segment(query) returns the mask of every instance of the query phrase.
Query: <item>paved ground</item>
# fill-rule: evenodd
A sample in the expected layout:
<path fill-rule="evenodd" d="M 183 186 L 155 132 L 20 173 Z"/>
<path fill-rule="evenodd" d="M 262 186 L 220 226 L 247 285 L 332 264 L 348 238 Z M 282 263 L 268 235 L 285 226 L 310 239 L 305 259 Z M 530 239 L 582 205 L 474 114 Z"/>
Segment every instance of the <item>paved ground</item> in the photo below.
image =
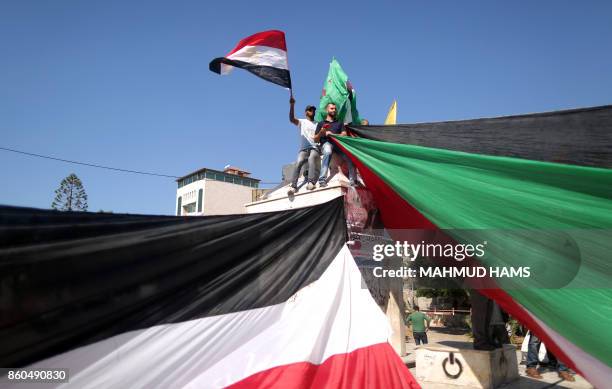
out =
<path fill-rule="evenodd" d="M 585 389 L 591 389 L 594 387 L 581 377 L 575 374 L 576 382 L 568 382 L 560 379 L 555 371 L 540 371 L 544 379 L 538 380 L 527 377 L 525 373 L 525 365 L 521 363 L 521 353 L 517 350 L 517 359 L 519 363 L 519 372 L 520 376 L 519 380 L 503 386 L 500 388 L 507 389 L 533 389 L 556 388 Z M 428 334 L 428 338 L 429 342 L 449 341 L 472 341 L 464 330 L 453 330 L 445 328 L 431 328 Z M 407 355 L 403 360 L 409 368 L 412 374 L 416 376 L 415 357 L 415 344 L 411 337 L 406 344 Z M 459 388 L 458 386 L 438 385 L 430 385 L 424 384 L 423 389 L 446 389 Z"/>

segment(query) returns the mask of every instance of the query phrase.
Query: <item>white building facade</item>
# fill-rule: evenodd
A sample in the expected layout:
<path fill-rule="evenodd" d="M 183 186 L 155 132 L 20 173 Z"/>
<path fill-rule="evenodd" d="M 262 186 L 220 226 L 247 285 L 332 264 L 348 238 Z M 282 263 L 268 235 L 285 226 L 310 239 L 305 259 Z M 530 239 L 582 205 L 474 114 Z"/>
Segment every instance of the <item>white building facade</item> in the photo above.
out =
<path fill-rule="evenodd" d="M 205 168 L 196 171 L 177 179 L 176 210 L 176 216 L 190 216 L 236 214 L 246 213 L 245 204 L 252 202 L 254 198 L 254 192 L 258 189 L 260 180 L 249 177 L 250 173 L 228 165 L 223 171 Z"/>

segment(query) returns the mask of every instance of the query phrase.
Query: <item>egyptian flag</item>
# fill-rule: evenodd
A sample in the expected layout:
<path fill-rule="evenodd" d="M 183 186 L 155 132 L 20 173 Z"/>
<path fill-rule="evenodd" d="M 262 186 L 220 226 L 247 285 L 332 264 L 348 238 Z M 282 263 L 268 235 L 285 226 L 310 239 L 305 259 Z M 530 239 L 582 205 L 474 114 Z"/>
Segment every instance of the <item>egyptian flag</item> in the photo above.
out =
<path fill-rule="evenodd" d="M 385 227 L 392 232 L 423 230 L 423 235 L 436 240 L 445 237 L 462 244 L 486 244 L 483 256 L 474 259 L 486 268 L 530 268 L 530 276 L 497 276 L 479 292 L 498 303 L 504 310 L 521 322 L 541 339 L 557 358 L 582 375 L 595 387 L 608 387 L 612 371 L 612 348 L 610 304 L 612 300 L 612 261 L 612 168 L 612 105 L 567 111 L 450 122 L 408 124 L 391 126 L 351 126 L 353 133 L 366 138 L 335 137 L 334 141 L 352 159 L 377 202 Z M 461 263 L 447 258 L 446 266 Z M 546 162 L 551 159 L 561 160 L 565 163 Z"/>
<path fill-rule="evenodd" d="M 277 30 L 271 30 L 257 33 L 241 40 L 235 48 L 224 57 L 216 58 L 210 62 L 209 69 L 214 72 L 220 74 L 227 74 L 235 67 L 244 69 L 252 73 L 261 78 L 289 89 L 291 89 L 291 79 L 288 65 L 286 44 L 284 32 Z"/>
<path fill-rule="evenodd" d="M 3 287 L 0 316 L 0 367 L 69 368 L 69 380 L 62 388 L 243 388 L 266 387 L 291 388 L 419 388 L 418 384 L 387 341 L 390 334 L 389 322 L 366 288 L 362 288 L 362 277 L 345 243 L 347 231 L 342 198 L 318 206 L 272 213 L 191 218 L 58 212 L 0 206 L 0 283 Z M 28 383 L 18 383 L 14 388 L 28 388 Z"/>

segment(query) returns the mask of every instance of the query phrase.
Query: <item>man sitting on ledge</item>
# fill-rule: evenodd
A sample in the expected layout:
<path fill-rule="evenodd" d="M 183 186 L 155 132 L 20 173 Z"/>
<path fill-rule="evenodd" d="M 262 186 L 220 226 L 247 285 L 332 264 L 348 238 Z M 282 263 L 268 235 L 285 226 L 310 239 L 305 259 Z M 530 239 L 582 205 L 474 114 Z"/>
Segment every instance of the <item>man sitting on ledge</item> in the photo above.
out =
<path fill-rule="evenodd" d="M 323 158 L 321 170 L 319 178 L 319 186 L 322 187 L 328 186 L 326 180 L 332 155 L 335 148 L 329 137 L 329 136 L 334 134 L 339 135 L 346 136 L 347 134 L 343 124 L 336 120 L 337 109 L 335 103 L 327 103 L 326 110 L 327 115 L 324 122 L 318 122 L 314 138 L 314 142 L 320 142 L 323 155 Z M 354 165 L 347 155 L 340 150 L 336 149 L 336 153 L 337 151 L 347 163 L 349 172 L 349 182 L 351 186 L 356 186 L 356 174 Z"/>

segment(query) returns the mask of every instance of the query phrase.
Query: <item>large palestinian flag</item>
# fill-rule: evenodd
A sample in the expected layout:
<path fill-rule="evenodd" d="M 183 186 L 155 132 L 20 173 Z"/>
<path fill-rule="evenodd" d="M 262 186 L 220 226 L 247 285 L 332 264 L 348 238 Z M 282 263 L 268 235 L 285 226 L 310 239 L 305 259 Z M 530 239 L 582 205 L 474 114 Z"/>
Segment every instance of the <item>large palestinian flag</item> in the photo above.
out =
<path fill-rule="evenodd" d="M 336 137 L 335 141 L 353 160 L 377 202 L 385 227 L 392 229 L 418 229 L 438 231 L 460 243 L 476 243 L 487 241 L 489 246 L 484 257 L 478 259 L 482 264 L 492 266 L 531 266 L 533 278 L 494 279 L 495 285 L 479 291 L 494 300 L 538 335 L 558 358 L 583 375 L 596 387 L 607 387 L 612 373 L 612 288 L 612 172 L 610 168 L 612 159 L 612 106 L 587 109 L 493 119 L 394 126 L 354 126 L 352 132 L 371 139 Z M 484 150 L 485 154 L 466 153 L 461 149 Z M 574 164 L 542 162 L 547 159 L 556 159 Z M 496 155 L 504 152 L 524 158 L 514 158 Z M 435 148 L 416 145 L 430 142 L 437 144 Z"/>
<path fill-rule="evenodd" d="M 480 154 L 513 157 L 550 162 L 558 162 L 577 165 L 612 168 L 612 105 L 519 115 L 451 121 L 388 125 L 351 126 L 352 131 L 360 137 L 373 140 L 438 148 Z"/>
<path fill-rule="evenodd" d="M 195 388 L 223 387 L 336 388 L 418 388 L 417 384 L 387 341 L 390 331 L 386 317 L 361 284 L 361 275 L 345 243 L 347 230 L 341 198 L 312 208 L 261 214 L 187 218 L 58 212 L 0 206 L 0 283 L 2 290 L 0 317 L 0 367 L 20 367 L 69 368 L 70 381 L 61 387 L 82 388 Z M 14 386 L 22 389 L 29 385 L 21 383 Z"/>

